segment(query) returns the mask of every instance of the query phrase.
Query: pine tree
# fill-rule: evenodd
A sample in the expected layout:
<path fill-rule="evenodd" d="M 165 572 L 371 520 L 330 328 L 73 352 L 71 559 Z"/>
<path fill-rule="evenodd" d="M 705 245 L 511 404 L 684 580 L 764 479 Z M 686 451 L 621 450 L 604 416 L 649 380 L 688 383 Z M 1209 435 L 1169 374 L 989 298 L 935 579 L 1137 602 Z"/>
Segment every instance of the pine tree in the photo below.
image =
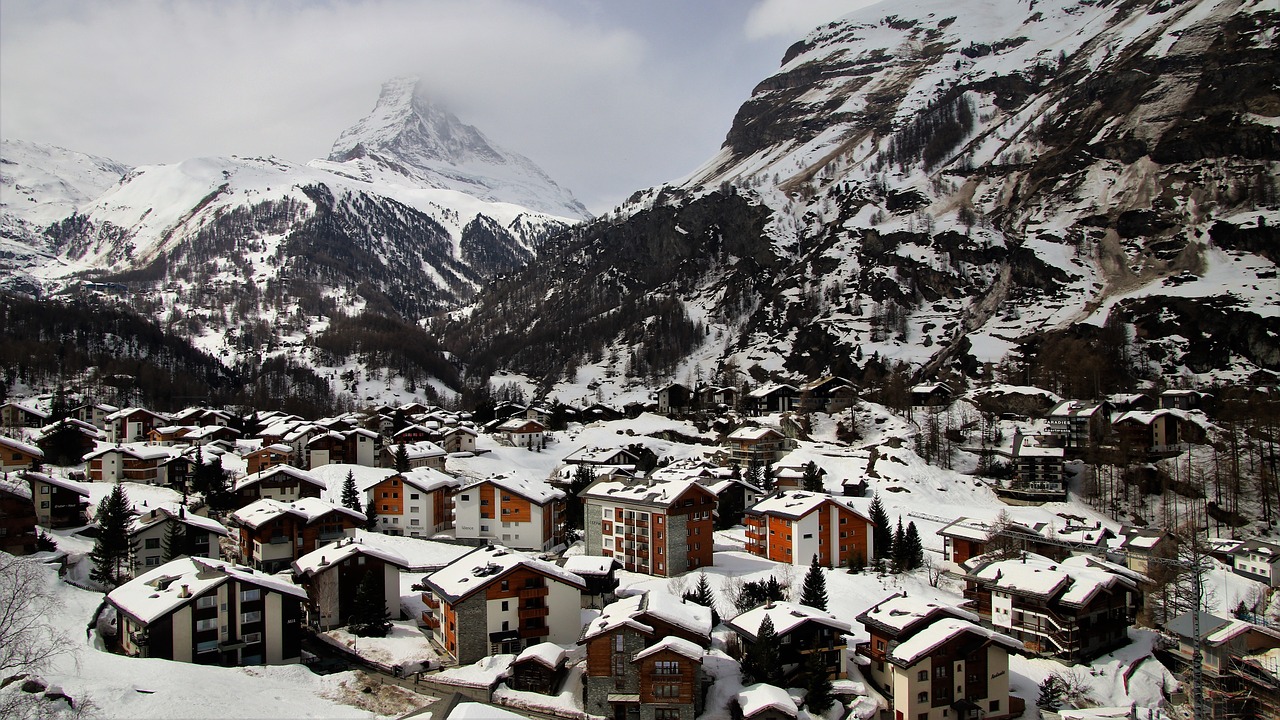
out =
<path fill-rule="evenodd" d="M 917 529 L 913 521 L 908 524 L 905 535 L 905 549 L 906 569 L 913 570 L 923 566 L 924 562 L 924 552 L 921 538 Z"/>
<path fill-rule="evenodd" d="M 715 598 L 708 579 L 704 571 L 699 575 L 699 581 L 693 590 L 684 593 L 683 599 L 687 601 L 710 609 L 712 616 L 712 625 L 713 627 L 719 624 L 720 620 L 716 607 Z"/>
<path fill-rule="evenodd" d="M 410 462 L 407 451 L 404 444 L 400 442 L 394 456 L 394 467 L 397 473 L 404 473 L 410 471 Z"/>
<path fill-rule="evenodd" d="M 804 468 L 802 482 L 802 486 L 805 491 L 814 492 L 823 492 L 824 488 L 820 471 L 814 462 L 810 461 Z"/>
<path fill-rule="evenodd" d="M 892 532 L 887 514 L 877 492 L 873 498 L 869 508 L 870 519 L 874 525 L 873 534 L 873 559 L 886 559 L 892 557 Z"/>
<path fill-rule="evenodd" d="M 766 480 L 763 476 L 763 472 L 761 466 L 753 458 L 749 463 L 743 477 L 747 483 L 764 490 L 771 489 L 766 486 Z"/>
<path fill-rule="evenodd" d="M 349 621 L 349 629 L 351 633 L 361 637 L 385 637 L 392 626 L 385 602 L 382 573 L 376 570 L 368 570 L 357 588 Z"/>
<path fill-rule="evenodd" d="M 781 681 L 780 656 L 780 644 L 771 618 L 766 614 L 761 622 L 756 634 L 756 638 L 748 650 L 742 664 L 742 674 L 752 682 L 762 682 L 779 685 Z"/>
<path fill-rule="evenodd" d="M 108 495 L 101 500 L 97 509 L 96 520 L 98 535 L 90 555 L 94 565 L 90 575 L 91 579 L 109 589 L 119 586 L 129 573 L 130 556 L 132 551 L 129 535 L 129 527 L 132 517 L 128 498 L 122 486 L 117 483 Z"/>
<path fill-rule="evenodd" d="M 894 572 L 901 572 L 906 569 L 908 551 L 907 551 L 905 531 L 901 519 L 899 515 L 897 526 L 893 536 L 891 559 Z"/>
<path fill-rule="evenodd" d="M 814 553 L 811 565 L 804 579 L 800 604 L 822 610 L 827 610 L 828 597 L 823 569 L 819 564 L 817 555 Z"/>
<path fill-rule="evenodd" d="M 354 472 L 349 470 L 344 480 L 342 489 L 341 500 L 342 505 L 347 508 L 359 512 L 363 512 L 357 488 L 355 483 Z"/>
<path fill-rule="evenodd" d="M 802 683 L 806 691 L 805 701 L 806 709 L 811 716 L 818 716 L 825 712 L 834 704 L 833 689 L 833 684 L 828 673 L 823 653 L 820 649 L 815 649 L 806 658 L 802 666 Z"/>
<path fill-rule="evenodd" d="M 1039 686 L 1039 696 L 1037 702 L 1037 707 L 1053 712 L 1061 708 L 1065 691 L 1064 683 L 1058 675 L 1050 674 Z"/>
<path fill-rule="evenodd" d="M 162 541 L 163 555 L 163 560 L 167 562 L 178 558 L 187 555 L 186 525 L 175 517 L 171 517 L 167 522 L 165 534 Z"/>
<path fill-rule="evenodd" d="M 378 519 L 376 499 L 369 503 L 365 511 L 366 518 L 365 529 L 370 532 L 378 532 Z"/>
<path fill-rule="evenodd" d="M 566 505 L 565 519 L 567 527 L 580 530 L 585 528 L 584 502 L 580 496 L 581 492 L 595 480 L 595 475 L 587 465 L 577 465 L 571 480 Z"/>

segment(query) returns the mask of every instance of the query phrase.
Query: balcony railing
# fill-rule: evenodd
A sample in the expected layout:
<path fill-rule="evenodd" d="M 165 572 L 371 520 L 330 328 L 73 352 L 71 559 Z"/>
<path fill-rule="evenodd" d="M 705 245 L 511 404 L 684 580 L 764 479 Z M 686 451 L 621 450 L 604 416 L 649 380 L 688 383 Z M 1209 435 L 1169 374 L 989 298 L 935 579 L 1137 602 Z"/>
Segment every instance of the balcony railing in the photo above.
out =
<path fill-rule="evenodd" d="M 522 628 L 520 631 L 520 638 L 544 637 L 549 636 L 550 630 L 549 626 L 541 626 L 543 627 L 529 628 Z"/>
<path fill-rule="evenodd" d="M 421 595 L 422 602 L 428 607 L 432 609 L 438 609 L 440 605 L 439 601 L 435 598 L 433 594 L 429 592 L 422 592 Z"/>
<path fill-rule="evenodd" d="M 519 591 L 519 597 L 521 600 L 533 598 L 545 597 L 549 595 L 549 586 L 540 586 L 542 587 L 528 588 L 524 588 Z"/>
<path fill-rule="evenodd" d="M 423 624 L 432 629 L 438 629 L 440 626 L 440 622 L 433 614 L 424 611 L 421 616 Z"/>
<path fill-rule="evenodd" d="M 526 608 L 523 607 L 518 610 L 518 615 L 521 620 L 533 617 L 545 617 L 549 615 L 549 607 L 545 606 L 540 607 Z"/>

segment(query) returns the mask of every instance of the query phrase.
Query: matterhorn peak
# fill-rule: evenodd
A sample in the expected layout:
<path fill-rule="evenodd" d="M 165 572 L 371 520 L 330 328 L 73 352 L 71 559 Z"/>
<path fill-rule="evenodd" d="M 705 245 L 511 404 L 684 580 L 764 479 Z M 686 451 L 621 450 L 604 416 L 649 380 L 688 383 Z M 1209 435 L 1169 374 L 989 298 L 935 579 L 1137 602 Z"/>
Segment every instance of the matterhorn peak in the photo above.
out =
<path fill-rule="evenodd" d="M 312 164 L 344 172 L 371 181 L 381 181 L 410 186 L 457 190 L 486 201 L 514 203 L 544 213 L 573 218 L 591 217 L 586 208 L 528 158 L 493 145 L 477 127 L 464 123 L 431 95 L 422 81 L 414 77 L 400 77 L 384 83 L 375 107 L 368 115 L 342 133 L 332 147 L 328 160 Z"/>

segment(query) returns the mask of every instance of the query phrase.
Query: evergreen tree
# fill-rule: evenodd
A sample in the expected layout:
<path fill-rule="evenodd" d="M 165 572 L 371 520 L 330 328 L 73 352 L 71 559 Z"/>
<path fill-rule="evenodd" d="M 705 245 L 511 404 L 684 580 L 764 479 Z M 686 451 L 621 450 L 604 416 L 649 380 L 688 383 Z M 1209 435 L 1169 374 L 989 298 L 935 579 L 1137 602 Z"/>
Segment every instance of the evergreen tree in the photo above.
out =
<path fill-rule="evenodd" d="M 742 664 L 742 674 L 752 682 L 763 682 L 776 685 L 781 685 L 780 644 L 771 618 L 766 614 L 761 622 L 756 634 L 756 638 L 748 650 Z"/>
<path fill-rule="evenodd" d="M 774 576 L 770 576 L 767 580 L 745 581 L 735 601 L 736 606 L 741 613 L 772 601 L 785 601 L 785 594 L 781 585 Z"/>
<path fill-rule="evenodd" d="M 818 716 L 825 712 L 834 704 L 833 689 L 833 684 L 828 673 L 823 653 L 819 649 L 815 649 L 806 658 L 802 666 L 802 685 L 806 690 L 805 702 L 807 710 L 811 716 Z"/>
<path fill-rule="evenodd" d="M 580 496 L 581 492 L 595 480 L 595 473 L 586 465 L 577 465 L 571 480 L 566 505 L 565 517 L 567 526 L 574 529 L 583 530 L 585 525 L 584 502 Z"/>
<path fill-rule="evenodd" d="M 94 565 L 90 575 L 91 579 L 109 589 L 119 586 L 129 574 L 130 556 L 133 549 L 129 537 L 129 527 L 132 517 L 129 501 L 123 487 L 117 483 L 108 495 L 101 500 L 97 509 L 96 520 L 98 535 L 90 555 Z"/>
<path fill-rule="evenodd" d="M 365 527 L 366 531 L 374 532 L 378 532 L 378 518 L 376 500 L 369 503 L 365 511 L 366 518 Z"/>
<path fill-rule="evenodd" d="M 163 555 L 163 560 L 167 562 L 189 554 L 187 550 L 186 526 L 175 517 L 168 519 L 164 537 L 162 541 Z"/>
<path fill-rule="evenodd" d="M 746 482 L 758 488 L 765 490 L 771 489 L 766 486 L 766 480 L 763 476 L 763 472 L 761 467 L 753 458 L 749 463 L 743 477 Z"/>
<path fill-rule="evenodd" d="M 351 633 L 361 637 L 385 637 L 392 626 L 386 606 L 381 571 L 369 570 L 365 574 L 357 588 L 349 621 L 349 629 Z"/>
<path fill-rule="evenodd" d="M 901 519 L 900 515 L 898 521 L 893 537 L 891 556 L 892 566 L 894 572 L 901 572 L 906 569 L 908 552 L 907 548 L 905 531 Z"/>
<path fill-rule="evenodd" d="M 913 521 L 908 524 L 905 535 L 905 549 L 906 569 L 913 570 L 923 566 L 924 562 L 924 551 L 919 533 Z"/>
<path fill-rule="evenodd" d="M 805 491 L 814 492 L 823 492 L 824 490 L 822 479 L 819 469 L 812 460 L 804 466 L 802 482 L 802 486 Z"/>
<path fill-rule="evenodd" d="M 869 508 L 870 518 L 874 525 L 873 534 L 873 559 L 886 559 L 892 557 L 892 532 L 887 514 L 879 497 L 876 492 Z"/>
<path fill-rule="evenodd" d="M 353 470 L 349 470 L 344 480 L 342 489 L 341 500 L 342 505 L 347 508 L 359 512 L 363 512 L 361 503 L 355 481 Z"/>
<path fill-rule="evenodd" d="M 745 511 L 744 494 L 739 487 L 735 486 L 726 490 L 719 500 L 718 513 L 715 517 L 715 529 L 720 530 L 726 530 L 742 524 Z"/>
<path fill-rule="evenodd" d="M 394 467 L 397 473 L 404 473 L 410 471 L 410 462 L 407 451 L 404 444 L 400 442 L 394 455 Z"/>
<path fill-rule="evenodd" d="M 1050 674 L 1039 686 L 1039 696 L 1037 702 L 1037 706 L 1042 709 L 1054 712 L 1061 708 L 1066 687 L 1062 679 L 1057 674 Z"/>
<path fill-rule="evenodd" d="M 823 568 L 819 565 L 817 554 L 813 554 L 811 565 L 804 579 L 800 604 L 826 611 L 828 598 Z"/>
<path fill-rule="evenodd" d="M 720 619 L 716 607 L 715 599 L 708 578 L 703 571 L 699 577 L 699 581 L 693 590 L 685 592 L 683 596 L 684 600 L 697 604 L 710 609 L 712 617 L 712 627 L 719 625 Z"/>

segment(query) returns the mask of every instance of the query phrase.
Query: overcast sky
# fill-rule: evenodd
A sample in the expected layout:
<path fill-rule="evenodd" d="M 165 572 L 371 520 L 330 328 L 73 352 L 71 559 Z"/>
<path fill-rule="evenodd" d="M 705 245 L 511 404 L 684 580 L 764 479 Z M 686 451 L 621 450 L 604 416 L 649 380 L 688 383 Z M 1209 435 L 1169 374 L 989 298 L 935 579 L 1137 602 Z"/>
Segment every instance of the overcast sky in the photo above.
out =
<path fill-rule="evenodd" d="M 531 158 L 595 212 L 605 211 L 637 189 L 684 176 L 717 151 L 735 113 L 756 83 L 775 71 L 786 48 L 820 24 L 870 4 L 875 0 L 382 0 L 275 1 L 221 0 L 214 2 L 4 0 L 0 5 L 0 136 L 55 144 L 134 165 L 174 162 L 209 155 L 272 155 L 299 162 L 326 155 L 339 133 L 373 109 L 382 81 L 404 75 L 420 75 L 463 120 L 478 127 L 495 143 Z"/>

